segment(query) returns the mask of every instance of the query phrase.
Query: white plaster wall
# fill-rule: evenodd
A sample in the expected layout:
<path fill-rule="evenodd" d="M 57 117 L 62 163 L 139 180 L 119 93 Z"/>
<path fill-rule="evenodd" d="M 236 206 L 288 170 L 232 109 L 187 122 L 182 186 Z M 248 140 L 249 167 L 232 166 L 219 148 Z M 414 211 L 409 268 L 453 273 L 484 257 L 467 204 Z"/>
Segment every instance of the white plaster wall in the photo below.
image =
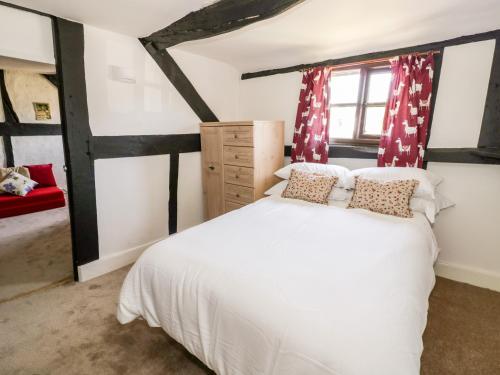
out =
<path fill-rule="evenodd" d="M 435 226 L 435 232 L 442 251 L 438 259 L 437 271 L 444 276 L 471 283 L 500 290 L 500 233 L 497 228 L 500 221 L 500 201 L 497 197 L 500 190 L 500 166 L 493 166 L 469 164 L 429 163 L 428 169 L 444 177 L 444 183 L 438 189 L 455 202 L 457 207 L 445 211 L 440 215 Z M 481 125 L 495 44 L 493 40 L 445 48 L 442 69 L 429 147 L 476 147 Z M 291 145 L 301 77 L 299 73 L 289 73 L 281 75 L 265 77 L 240 82 L 240 118 L 260 118 L 285 119 L 285 143 Z M 350 159 L 335 158 L 328 161 L 353 169 L 376 166 L 376 160 Z"/>
<path fill-rule="evenodd" d="M 95 165 L 96 194 L 99 235 L 99 244 L 100 258 L 138 247 L 156 240 L 162 239 L 168 236 L 168 207 L 169 185 L 169 155 L 164 155 L 139 157 L 96 160 Z"/>
<path fill-rule="evenodd" d="M 53 163 L 53 170 L 58 186 L 66 188 L 67 184 L 65 171 L 62 169 L 65 163 L 64 158 L 64 153 L 62 141 L 62 136 L 57 135 L 55 136 L 24 136 L 12 137 L 12 144 L 14 155 L 15 165 L 22 165 L 45 164 Z"/>
<path fill-rule="evenodd" d="M 15 58 L 50 64 L 55 64 L 52 35 L 52 26 L 50 18 L 0 5 L 0 35 L 5 36 L 0 39 L 0 55 Z"/>
<path fill-rule="evenodd" d="M 178 232 L 203 222 L 203 197 L 202 184 L 201 161 L 201 152 L 194 153 L 184 153 L 179 155 L 178 196 L 178 220 L 177 224 Z"/>
<path fill-rule="evenodd" d="M 198 126 L 199 120 L 137 39 L 85 25 L 85 62 L 87 95 L 90 123 L 93 135 L 133 135 L 156 134 L 189 133 L 198 132 Z M 135 83 L 124 83 L 113 78 L 112 71 L 113 67 L 117 67 L 129 72 Z"/>
<path fill-rule="evenodd" d="M 216 115 L 220 121 L 231 121 L 237 119 L 238 113 L 238 101 L 240 79 L 241 73 L 231 66 L 225 63 L 220 62 L 198 55 L 172 48 L 169 52 L 200 95 L 205 101 L 209 107 Z"/>
<path fill-rule="evenodd" d="M 173 86 L 137 39 L 85 25 L 85 70 L 90 124 L 93 135 L 107 136 L 112 135 L 130 135 L 198 133 L 200 120 Z M 98 227 L 100 250 L 100 258 L 98 262 L 121 258 L 120 262 L 112 260 L 115 265 L 133 261 L 148 244 L 168 235 L 168 188 L 169 160 L 168 156 L 109 159 L 96 161 L 96 176 Z M 236 119 L 239 90 L 239 74 L 226 64 L 187 53 L 178 53 L 175 57 L 203 98 L 221 119 Z M 200 153 L 180 154 L 178 188 L 178 229 L 182 230 L 201 222 L 203 218 Z M 112 72 L 114 66 L 124 69 L 136 83 L 118 82 Z"/>
<path fill-rule="evenodd" d="M 434 227 L 438 242 L 442 251 L 439 258 L 440 262 L 462 266 L 486 271 L 490 273 L 496 273 L 500 278 L 500 232 L 498 228 L 500 220 L 500 200 L 498 196 L 500 189 L 500 165 L 485 165 L 438 163 L 429 163 L 428 169 L 445 178 L 439 189 L 455 202 L 456 206 L 442 212 Z"/>
<path fill-rule="evenodd" d="M 477 147 L 491 70 L 495 44 L 495 39 L 486 41 L 449 47 L 444 50 L 442 68 L 436 100 L 430 141 L 429 147 L 436 148 L 459 147 Z"/>
<path fill-rule="evenodd" d="M 0 5 L 0 34 L 5 37 L 0 38 L 0 56 L 15 59 L 20 59 L 24 64 L 37 63 L 41 66 L 53 67 L 55 63 L 52 32 L 52 24 L 50 18 Z M 17 72 L 6 71 L 6 85 L 11 95 L 11 99 L 21 121 L 35 123 L 32 101 L 48 101 L 51 105 L 54 121 L 46 122 L 60 122 L 57 95 L 57 90 L 47 81 L 48 88 L 43 82 L 44 78 L 27 72 Z M 42 137 L 11 137 L 16 165 L 53 163 L 55 177 L 60 187 L 66 187 L 66 178 L 63 170 L 64 158 L 62 147 L 62 140 L 60 136 L 46 136 Z M 5 153 L 2 141 L 1 143 L 0 152 L 0 165 L 5 165 Z M 0 122 L 5 120 L 3 109 L 0 105 Z"/>
<path fill-rule="evenodd" d="M 294 128 L 302 76 L 300 72 L 293 72 L 291 73 L 283 74 L 247 80 L 242 80 L 240 84 L 240 93 L 239 118 L 251 120 L 285 120 L 285 144 L 291 145 L 292 141 Z"/>
<path fill-rule="evenodd" d="M 20 122 L 29 123 L 40 123 L 61 124 L 59 105 L 58 89 L 44 77 L 40 74 L 16 70 L 5 71 L 5 82 L 14 109 L 19 118 Z M 49 103 L 51 112 L 51 120 L 36 120 L 33 102 Z"/>

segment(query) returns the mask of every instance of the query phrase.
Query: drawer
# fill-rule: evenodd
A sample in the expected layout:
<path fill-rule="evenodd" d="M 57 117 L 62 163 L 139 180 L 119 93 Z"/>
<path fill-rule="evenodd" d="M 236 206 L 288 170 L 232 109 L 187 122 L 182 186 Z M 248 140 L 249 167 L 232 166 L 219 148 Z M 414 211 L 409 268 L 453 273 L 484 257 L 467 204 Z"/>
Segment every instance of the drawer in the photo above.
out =
<path fill-rule="evenodd" d="M 253 148 L 248 147 L 224 146 L 224 150 L 223 155 L 224 164 L 232 165 L 236 166 L 253 167 Z"/>
<path fill-rule="evenodd" d="M 223 126 L 223 145 L 248 146 L 253 146 L 253 126 Z"/>
<path fill-rule="evenodd" d="M 225 213 L 241 208 L 245 206 L 245 204 L 241 204 L 229 201 L 225 201 Z"/>
<path fill-rule="evenodd" d="M 225 192 L 224 193 L 224 197 L 226 201 L 231 201 L 239 203 L 252 203 L 254 200 L 254 189 L 252 188 L 241 186 L 226 183 L 224 188 Z"/>
<path fill-rule="evenodd" d="M 226 165 L 224 168 L 224 181 L 228 183 L 250 187 L 254 187 L 254 169 L 252 168 L 234 166 Z"/>

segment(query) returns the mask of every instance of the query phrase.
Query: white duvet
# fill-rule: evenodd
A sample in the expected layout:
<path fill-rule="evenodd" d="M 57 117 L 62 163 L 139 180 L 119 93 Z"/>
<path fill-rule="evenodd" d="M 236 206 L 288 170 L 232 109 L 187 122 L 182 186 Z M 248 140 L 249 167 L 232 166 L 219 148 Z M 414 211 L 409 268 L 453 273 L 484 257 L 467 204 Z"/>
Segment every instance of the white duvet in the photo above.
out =
<path fill-rule="evenodd" d="M 433 266 L 437 253 L 435 238 L 429 225 L 421 213 L 412 219 L 402 219 L 361 210 L 318 205 L 275 197 L 269 197 L 173 236 L 152 246 L 140 258 L 129 272 L 122 289 L 118 309 L 118 319 L 123 324 L 142 316 L 152 326 L 159 326 L 218 374 L 287 374 L 392 375 L 419 374 L 423 332 L 426 325 L 428 298 L 435 281 Z"/>

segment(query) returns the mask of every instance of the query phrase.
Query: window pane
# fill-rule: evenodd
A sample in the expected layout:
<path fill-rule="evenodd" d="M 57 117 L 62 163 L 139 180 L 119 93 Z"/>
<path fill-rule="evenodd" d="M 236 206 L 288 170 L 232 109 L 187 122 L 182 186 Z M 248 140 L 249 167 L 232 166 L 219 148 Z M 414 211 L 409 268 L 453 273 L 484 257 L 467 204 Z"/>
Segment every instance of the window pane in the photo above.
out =
<path fill-rule="evenodd" d="M 389 94 L 389 88 L 391 81 L 391 73 L 388 71 L 375 71 L 371 70 L 369 74 L 368 79 L 368 92 L 367 103 L 383 103 L 387 101 Z"/>
<path fill-rule="evenodd" d="M 366 107 L 365 114 L 365 119 L 364 134 L 369 135 L 380 135 L 382 130 L 385 111 L 385 107 Z"/>
<path fill-rule="evenodd" d="M 332 107 L 330 111 L 330 138 L 346 138 L 350 139 L 353 138 L 355 124 L 356 106 L 347 106 L 345 107 Z"/>
<path fill-rule="evenodd" d="M 334 104 L 357 103 L 358 99 L 358 95 L 360 75 L 359 69 L 354 71 L 342 72 L 333 73 L 331 80 L 331 103 Z"/>

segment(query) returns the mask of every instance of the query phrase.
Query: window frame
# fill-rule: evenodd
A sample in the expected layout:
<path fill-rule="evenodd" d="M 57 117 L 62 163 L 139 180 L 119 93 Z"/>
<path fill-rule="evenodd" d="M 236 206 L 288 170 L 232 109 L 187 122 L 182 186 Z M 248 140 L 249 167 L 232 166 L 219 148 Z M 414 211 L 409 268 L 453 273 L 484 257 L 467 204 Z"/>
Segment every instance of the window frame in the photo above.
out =
<path fill-rule="evenodd" d="M 389 89 L 386 102 L 374 103 L 367 103 L 368 97 L 370 79 L 369 78 L 371 72 L 380 72 L 382 71 L 391 72 L 389 59 L 383 61 L 374 63 L 368 63 L 350 64 L 346 66 L 332 68 L 332 73 L 353 70 L 359 70 L 360 74 L 358 93 L 358 98 L 356 103 L 347 103 L 337 104 L 329 103 L 329 108 L 331 112 L 336 107 L 356 107 L 355 120 L 355 124 L 352 138 L 340 138 L 330 137 L 329 144 L 358 145 L 379 145 L 380 135 L 376 135 L 364 134 L 366 112 L 366 108 L 371 107 L 385 107 L 389 98 L 390 88 Z"/>

